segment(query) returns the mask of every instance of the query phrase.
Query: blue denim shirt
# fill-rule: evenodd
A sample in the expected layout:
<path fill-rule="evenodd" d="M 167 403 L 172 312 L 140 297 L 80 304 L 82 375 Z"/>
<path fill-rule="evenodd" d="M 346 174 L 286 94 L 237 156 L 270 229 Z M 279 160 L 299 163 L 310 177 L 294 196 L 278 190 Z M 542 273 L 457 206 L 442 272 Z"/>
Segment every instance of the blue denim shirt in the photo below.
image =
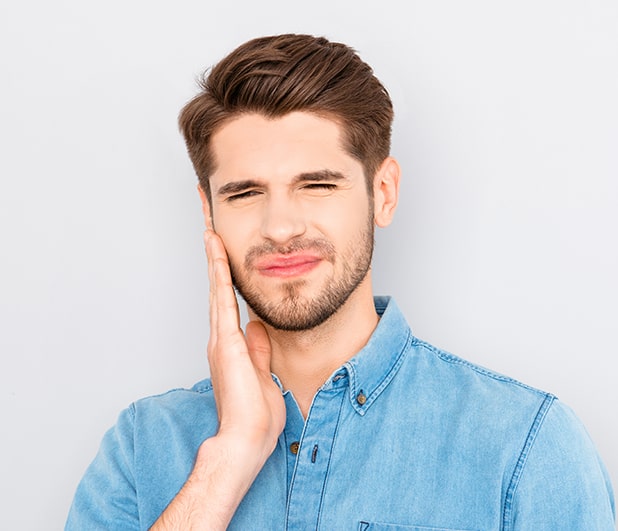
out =
<path fill-rule="evenodd" d="M 392 531 L 449 530 L 614 531 L 614 499 L 608 476 L 586 431 L 571 411 L 553 396 L 476 366 L 415 338 L 393 300 L 375 298 L 380 321 L 367 346 L 335 372 L 317 392 L 305 421 L 291 393 L 284 392 L 288 419 L 277 446 L 237 510 L 228 529 L 251 530 L 357 530 Z M 79 484 L 67 523 L 66 530 L 148 530 L 183 485 L 191 471 L 199 444 L 217 431 L 217 417 L 211 383 L 207 379 L 188 390 L 180 389 L 136 402 L 122 412 L 116 425 L 104 436 L 101 449 Z"/>

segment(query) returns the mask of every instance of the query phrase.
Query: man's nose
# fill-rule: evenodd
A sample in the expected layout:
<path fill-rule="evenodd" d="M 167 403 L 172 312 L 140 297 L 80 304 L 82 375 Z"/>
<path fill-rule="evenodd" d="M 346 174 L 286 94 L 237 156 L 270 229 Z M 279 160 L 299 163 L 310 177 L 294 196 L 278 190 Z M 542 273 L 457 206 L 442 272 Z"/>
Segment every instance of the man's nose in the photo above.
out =
<path fill-rule="evenodd" d="M 265 207 L 262 223 L 261 233 L 263 237 L 277 244 L 284 244 L 294 238 L 304 234 L 306 229 L 306 225 L 301 206 L 287 195 L 284 197 L 270 197 Z"/>

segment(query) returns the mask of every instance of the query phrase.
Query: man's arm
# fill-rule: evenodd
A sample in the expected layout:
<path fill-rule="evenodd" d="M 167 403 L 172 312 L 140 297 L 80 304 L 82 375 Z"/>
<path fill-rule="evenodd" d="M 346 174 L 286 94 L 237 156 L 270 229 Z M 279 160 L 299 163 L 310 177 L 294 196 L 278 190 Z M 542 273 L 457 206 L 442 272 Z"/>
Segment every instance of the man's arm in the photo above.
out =
<path fill-rule="evenodd" d="M 270 369 L 270 342 L 264 326 L 257 322 L 249 322 L 244 336 L 240 327 L 239 312 L 233 288 L 227 255 L 221 239 L 212 231 L 208 230 L 205 236 L 210 285 L 210 337 L 208 345 L 208 358 L 219 420 L 219 429 L 215 436 L 203 442 L 198 452 L 192 473 L 183 487 L 153 526 L 151 530 L 225 530 L 237 507 L 273 450 L 285 424 L 285 407 L 281 391 L 272 379 Z"/>

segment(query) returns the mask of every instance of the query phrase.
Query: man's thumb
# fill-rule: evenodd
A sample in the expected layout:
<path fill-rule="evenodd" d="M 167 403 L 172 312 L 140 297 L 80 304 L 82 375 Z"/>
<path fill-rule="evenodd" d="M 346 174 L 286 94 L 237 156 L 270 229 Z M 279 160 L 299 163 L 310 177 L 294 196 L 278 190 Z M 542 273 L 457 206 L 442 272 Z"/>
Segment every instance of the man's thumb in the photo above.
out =
<path fill-rule="evenodd" d="M 262 372 L 270 373 L 271 346 L 269 337 L 263 324 L 258 321 L 251 321 L 247 324 L 245 334 L 250 357 L 256 369 Z"/>

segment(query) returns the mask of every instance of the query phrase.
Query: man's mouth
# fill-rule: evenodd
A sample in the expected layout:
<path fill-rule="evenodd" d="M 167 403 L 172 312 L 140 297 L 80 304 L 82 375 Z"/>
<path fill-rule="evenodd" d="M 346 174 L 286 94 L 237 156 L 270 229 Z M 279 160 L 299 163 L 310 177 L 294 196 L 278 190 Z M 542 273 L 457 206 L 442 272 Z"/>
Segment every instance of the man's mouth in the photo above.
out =
<path fill-rule="evenodd" d="M 320 264 L 323 258 L 316 254 L 303 252 L 281 255 L 269 255 L 261 257 L 253 263 L 253 268 L 263 275 L 272 277 L 287 278 L 302 275 L 308 273 Z"/>

